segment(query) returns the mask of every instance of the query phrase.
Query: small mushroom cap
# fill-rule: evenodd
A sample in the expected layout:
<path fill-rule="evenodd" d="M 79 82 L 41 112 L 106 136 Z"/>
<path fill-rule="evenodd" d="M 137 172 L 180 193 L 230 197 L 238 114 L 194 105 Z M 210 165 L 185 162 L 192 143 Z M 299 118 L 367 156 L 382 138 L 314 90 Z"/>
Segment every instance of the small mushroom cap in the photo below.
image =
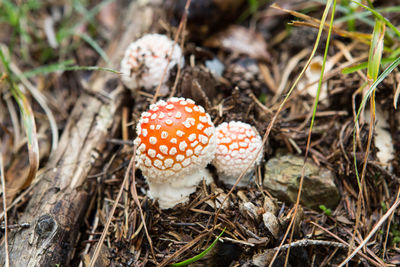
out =
<path fill-rule="evenodd" d="M 166 36 L 159 34 L 147 34 L 129 45 L 121 62 L 122 82 L 130 89 L 135 89 L 139 87 L 143 87 L 146 89 L 151 89 L 158 86 L 161 80 L 163 73 L 168 64 L 168 66 L 163 82 L 164 83 L 168 80 L 170 71 L 178 63 L 182 68 L 184 64 L 184 59 L 182 56 L 181 48 Z M 168 63 L 168 57 L 171 53 L 171 61 Z"/>
<path fill-rule="evenodd" d="M 146 112 L 142 113 L 140 120 L 137 126 L 137 137 L 134 142 L 137 146 L 137 153 L 136 157 L 138 166 L 148 181 L 160 183 L 191 175 L 200 169 L 204 169 L 209 162 L 213 159 L 216 147 L 215 138 L 215 128 L 209 115 L 205 112 L 204 108 L 195 104 L 193 100 L 182 98 L 171 98 L 166 101 L 160 100 L 156 104 L 150 105 L 150 109 Z"/>
<path fill-rule="evenodd" d="M 216 128 L 217 150 L 213 164 L 217 168 L 218 173 L 222 174 L 222 177 L 231 178 L 235 181 L 239 176 L 255 158 L 259 149 L 262 145 L 262 140 L 255 128 L 248 124 L 237 121 L 232 121 L 228 123 L 224 122 Z M 259 164 L 263 156 L 263 152 L 262 150 L 246 174 L 253 172 L 254 166 Z"/>

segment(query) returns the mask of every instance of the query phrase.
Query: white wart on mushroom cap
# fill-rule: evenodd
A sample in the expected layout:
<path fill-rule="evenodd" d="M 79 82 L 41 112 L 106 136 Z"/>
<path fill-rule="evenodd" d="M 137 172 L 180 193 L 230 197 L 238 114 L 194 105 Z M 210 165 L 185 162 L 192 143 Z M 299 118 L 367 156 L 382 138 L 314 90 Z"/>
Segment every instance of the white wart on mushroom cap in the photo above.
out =
<path fill-rule="evenodd" d="M 147 34 L 129 45 L 121 62 L 122 81 L 128 88 L 134 90 L 140 87 L 144 87 L 145 89 L 149 90 L 158 86 L 161 80 L 164 71 L 167 66 L 167 70 L 163 80 L 163 84 L 168 80 L 171 69 L 178 64 L 183 67 L 184 63 L 184 59 L 182 55 L 181 48 L 166 36 L 159 34 Z M 168 57 L 171 53 L 171 59 L 168 65 Z"/>
<path fill-rule="evenodd" d="M 149 185 L 149 193 L 152 198 L 159 200 L 160 207 L 163 209 L 170 208 L 179 203 L 185 202 L 190 194 L 194 192 L 199 182 L 203 179 L 209 179 L 209 175 L 204 168 L 213 158 L 216 150 L 215 129 L 210 117 L 205 111 L 203 107 L 196 105 L 191 99 L 177 98 L 171 98 L 166 101 L 160 100 L 155 104 L 151 105 L 149 110 L 142 113 L 140 120 L 137 126 L 137 137 L 134 142 L 137 147 L 137 165 L 142 171 Z"/>
<path fill-rule="evenodd" d="M 262 140 L 255 128 L 248 124 L 237 121 L 232 121 L 228 123 L 225 122 L 218 126 L 216 130 L 217 149 L 213 163 L 217 170 L 220 179 L 227 184 L 233 185 L 241 174 L 255 158 L 257 159 L 255 160 L 239 183 L 240 186 L 247 185 L 251 176 L 254 172 L 255 166 L 260 163 L 263 155 L 263 151 L 260 152 L 257 158 L 256 157 L 259 150 L 262 145 Z"/>

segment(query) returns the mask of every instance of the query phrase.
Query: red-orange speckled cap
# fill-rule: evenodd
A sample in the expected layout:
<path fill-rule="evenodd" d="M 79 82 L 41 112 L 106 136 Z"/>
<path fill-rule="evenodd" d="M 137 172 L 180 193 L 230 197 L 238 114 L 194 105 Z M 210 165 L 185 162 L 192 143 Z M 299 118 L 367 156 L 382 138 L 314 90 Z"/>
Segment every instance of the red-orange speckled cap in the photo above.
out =
<path fill-rule="evenodd" d="M 232 121 L 228 123 L 224 122 L 216 128 L 216 135 L 217 149 L 213 163 L 221 177 L 225 177 L 230 180 L 229 184 L 232 184 L 254 159 L 257 158 L 248 170 L 248 174 L 254 170 L 254 166 L 260 163 L 263 154 L 262 151 L 257 155 L 258 151 L 262 145 L 262 140 L 255 128 L 248 124 L 237 121 Z"/>
<path fill-rule="evenodd" d="M 215 128 L 210 117 L 201 106 L 195 104 L 193 100 L 182 98 L 171 98 L 165 101 L 161 100 L 151 106 L 147 112 L 143 112 L 137 127 L 137 137 L 134 142 L 137 146 L 137 155 L 136 155 L 138 166 L 142 171 L 143 175 L 150 181 L 166 181 L 172 177 L 182 176 L 180 177 L 188 176 L 200 169 L 204 169 L 209 162 L 213 159 L 216 147 L 215 140 Z"/>

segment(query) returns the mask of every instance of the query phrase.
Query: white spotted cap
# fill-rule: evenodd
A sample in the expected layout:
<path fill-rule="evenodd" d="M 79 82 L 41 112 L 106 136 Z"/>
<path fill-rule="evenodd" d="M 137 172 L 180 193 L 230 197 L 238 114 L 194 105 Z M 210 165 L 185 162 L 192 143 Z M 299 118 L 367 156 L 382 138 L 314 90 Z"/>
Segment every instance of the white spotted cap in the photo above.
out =
<path fill-rule="evenodd" d="M 165 101 L 160 99 L 156 104 L 150 105 L 150 109 L 142 114 L 139 122 L 137 125 L 137 137 L 134 142 L 137 147 L 136 153 L 137 164 L 146 178 L 150 185 L 150 192 L 152 187 L 151 183 L 155 184 L 168 183 L 181 184 L 186 187 L 189 183 L 194 189 L 202 178 L 195 174 L 205 167 L 213 158 L 216 150 L 215 129 L 210 117 L 201 106 L 195 104 L 193 100 L 182 98 L 171 98 Z M 195 179 L 195 181 L 189 182 L 185 180 Z"/>
<path fill-rule="evenodd" d="M 250 125 L 239 121 L 232 121 L 228 123 L 224 122 L 216 128 L 217 149 L 213 163 L 222 180 L 226 179 L 228 184 L 232 184 L 256 157 L 258 151 L 262 145 L 262 140 L 256 129 Z M 246 174 L 254 172 L 254 167 L 260 163 L 264 152 L 262 150 Z"/>
<path fill-rule="evenodd" d="M 170 70 L 178 64 L 183 67 L 184 63 L 184 59 L 182 55 L 181 48 L 166 36 L 159 34 L 147 34 L 129 45 L 121 62 L 122 81 L 127 87 L 134 90 L 139 87 L 143 87 L 146 89 L 151 89 L 158 86 L 162 77 L 165 68 L 168 65 L 166 74 L 164 77 L 163 84 L 167 81 L 169 77 Z M 171 53 L 171 60 L 168 64 L 168 57 Z"/>

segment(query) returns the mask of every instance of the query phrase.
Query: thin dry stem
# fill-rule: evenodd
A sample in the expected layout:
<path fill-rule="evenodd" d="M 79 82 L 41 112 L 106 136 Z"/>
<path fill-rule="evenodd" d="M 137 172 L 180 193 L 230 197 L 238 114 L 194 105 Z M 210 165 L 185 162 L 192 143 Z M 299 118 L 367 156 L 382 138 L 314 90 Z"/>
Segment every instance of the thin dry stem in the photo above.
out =
<path fill-rule="evenodd" d="M 53 154 L 58 145 L 59 136 L 58 135 L 58 128 L 55 117 L 54 116 L 51 110 L 47 104 L 47 101 L 45 97 L 28 79 L 24 77 L 22 72 L 17 65 L 11 62 L 10 67 L 14 74 L 15 73 L 21 80 L 21 81 L 28 90 L 43 109 L 49 121 L 49 124 L 51 129 L 52 137 L 52 141 L 51 154 Z"/>
<path fill-rule="evenodd" d="M 4 174 L 3 157 L 1 151 L 0 153 L 0 174 L 3 194 L 2 195 L 3 201 L 4 221 L 4 235 L 5 255 L 5 267 L 9 267 L 9 256 L 8 237 L 8 229 L 7 214 L 6 187 Z"/>

